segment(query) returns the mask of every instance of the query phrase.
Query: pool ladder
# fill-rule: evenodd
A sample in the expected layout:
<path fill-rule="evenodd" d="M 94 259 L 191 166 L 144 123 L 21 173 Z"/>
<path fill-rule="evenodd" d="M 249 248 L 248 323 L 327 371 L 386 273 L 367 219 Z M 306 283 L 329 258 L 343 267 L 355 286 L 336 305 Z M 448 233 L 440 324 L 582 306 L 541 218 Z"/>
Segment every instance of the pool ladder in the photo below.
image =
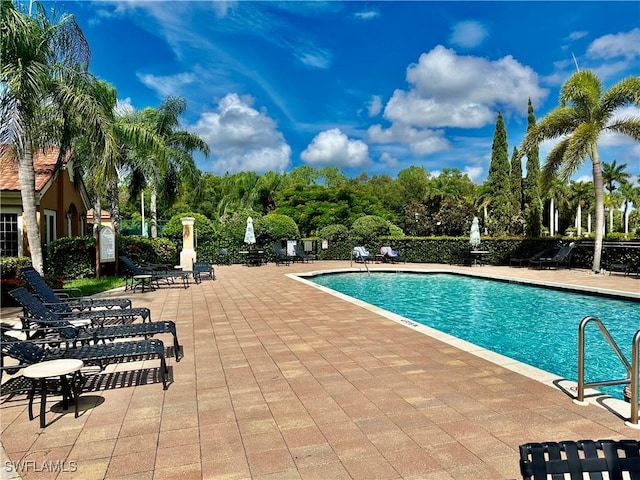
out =
<path fill-rule="evenodd" d="M 585 388 L 602 386 L 625 385 L 629 385 L 630 393 L 629 398 L 631 410 L 629 421 L 625 423 L 632 428 L 640 428 L 639 421 L 639 403 L 638 392 L 639 382 L 640 334 L 640 329 L 636 332 L 633 338 L 632 343 L 631 364 L 627 359 L 607 329 L 599 318 L 592 316 L 584 317 L 579 325 L 578 334 L 578 393 L 576 403 L 585 404 L 584 399 L 584 394 Z M 599 330 L 605 339 L 610 345 L 625 368 L 627 373 L 627 377 L 623 379 L 585 383 L 585 335 L 587 325 L 593 322 L 598 326 Z"/>

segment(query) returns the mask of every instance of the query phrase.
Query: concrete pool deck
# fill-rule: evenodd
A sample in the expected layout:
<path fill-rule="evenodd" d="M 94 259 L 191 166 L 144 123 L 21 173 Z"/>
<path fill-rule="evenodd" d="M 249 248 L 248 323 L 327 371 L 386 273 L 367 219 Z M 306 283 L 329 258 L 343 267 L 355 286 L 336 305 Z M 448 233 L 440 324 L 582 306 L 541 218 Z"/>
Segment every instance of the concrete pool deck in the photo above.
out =
<path fill-rule="evenodd" d="M 25 478 L 230 479 L 519 479 L 518 445 L 526 442 L 556 440 L 640 438 L 640 430 L 629 428 L 619 416 L 597 405 L 576 406 L 563 391 L 481 357 L 385 318 L 374 310 L 329 294 L 286 275 L 293 273 L 363 267 L 349 262 L 319 262 L 286 266 L 216 266 L 217 281 L 206 280 L 185 290 L 178 286 L 145 293 L 111 292 L 107 296 L 129 296 L 136 306 L 149 306 L 154 320 L 175 320 L 185 356 L 179 363 L 168 356 L 173 382 L 165 392 L 153 375 L 157 360 L 139 365 L 149 378 L 124 375 L 138 364 L 121 364 L 107 379 L 110 387 L 82 393 L 80 418 L 55 409 L 55 399 L 49 399 L 48 426 L 40 430 L 38 420 L 29 421 L 24 395 L 5 400 L 1 406 L 2 444 L 10 462 L 0 465 L 3 474 Z M 503 267 L 462 267 L 422 264 L 399 264 L 398 268 L 453 271 L 610 290 L 640 296 L 640 279 L 574 270 L 537 270 Z M 3 309 L 2 321 L 10 320 L 16 311 Z M 384 264 L 370 264 L 371 270 L 390 267 Z M 22 460 L 17 472 L 8 470 Z"/>

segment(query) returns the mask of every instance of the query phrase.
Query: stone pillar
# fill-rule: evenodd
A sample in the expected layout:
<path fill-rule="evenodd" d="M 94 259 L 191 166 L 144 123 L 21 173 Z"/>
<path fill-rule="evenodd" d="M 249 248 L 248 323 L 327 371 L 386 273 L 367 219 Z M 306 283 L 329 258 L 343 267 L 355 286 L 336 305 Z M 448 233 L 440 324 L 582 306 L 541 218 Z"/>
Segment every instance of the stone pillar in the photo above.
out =
<path fill-rule="evenodd" d="M 183 247 L 180 256 L 180 265 L 183 271 L 191 271 L 193 266 L 193 262 L 196 261 L 196 253 L 194 249 L 194 226 L 195 218 L 191 217 L 185 217 L 181 219 L 183 227 Z"/>

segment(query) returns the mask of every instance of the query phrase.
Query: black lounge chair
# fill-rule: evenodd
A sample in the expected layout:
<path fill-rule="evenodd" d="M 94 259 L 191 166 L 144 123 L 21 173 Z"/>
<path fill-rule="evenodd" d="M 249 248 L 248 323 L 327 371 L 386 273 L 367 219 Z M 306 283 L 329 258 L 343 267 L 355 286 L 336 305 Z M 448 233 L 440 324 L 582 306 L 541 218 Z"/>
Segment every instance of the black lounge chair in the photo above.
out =
<path fill-rule="evenodd" d="M 40 299 L 52 309 L 61 312 L 77 310 L 90 310 L 96 308 L 105 308 L 109 309 L 114 308 L 130 308 L 132 304 L 131 300 L 126 298 L 121 298 L 103 299 L 88 297 L 69 297 L 68 294 L 64 298 L 47 284 L 40 274 L 32 267 L 24 267 L 20 271 L 29 284 L 31 288 Z"/>
<path fill-rule="evenodd" d="M 120 261 L 125 267 L 125 291 L 130 289 L 134 291 L 139 287 L 144 291 L 145 287 L 154 288 L 159 288 L 161 280 L 168 284 L 174 283 L 176 279 L 181 279 L 185 290 L 189 285 L 189 277 L 191 273 L 187 271 L 175 270 L 171 270 L 165 266 L 161 265 L 151 265 L 139 266 L 135 264 L 126 256 L 119 256 Z"/>
<path fill-rule="evenodd" d="M 291 260 L 285 249 L 277 242 L 273 243 L 274 256 L 274 260 L 277 266 L 281 264 L 288 266 Z"/>
<path fill-rule="evenodd" d="M 383 263 L 397 263 L 403 261 L 401 256 L 389 246 L 383 246 L 380 250 Z"/>
<path fill-rule="evenodd" d="M 621 480 L 626 477 L 635 480 L 640 479 L 640 455 L 639 451 L 640 443 L 636 440 L 600 440 L 596 441 L 588 440 L 571 441 L 536 443 L 529 443 L 520 446 L 520 466 L 523 480 L 538 480 L 571 478 L 571 480 L 581 480 L 586 477 L 582 474 L 587 473 L 590 479 L 600 479 Z M 604 472 L 608 473 L 608 477 L 602 477 Z M 565 473 L 571 476 L 566 478 Z M 629 473 L 623 477 L 623 473 Z"/>
<path fill-rule="evenodd" d="M 372 256 L 370 254 L 366 249 L 364 246 L 356 246 L 353 250 L 352 256 L 356 262 L 365 263 L 369 262 L 372 260 Z"/>
<path fill-rule="evenodd" d="M 304 251 L 304 247 L 301 243 L 297 243 L 295 247 L 295 253 L 294 260 L 298 260 L 302 263 L 307 263 L 310 261 L 314 261 L 314 256 L 309 254 Z"/>
<path fill-rule="evenodd" d="M 530 266 L 537 266 L 540 270 L 544 267 L 552 268 L 553 267 L 558 268 L 564 264 L 570 269 L 570 266 L 572 254 L 576 244 L 572 242 L 568 245 L 561 248 L 554 254 L 550 256 L 543 255 L 536 259 L 532 259 L 528 262 Z"/>
<path fill-rule="evenodd" d="M 40 362 L 58 359 L 80 359 L 87 365 L 95 365 L 103 369 L 107 364 L 148 359 L 153 358 L 159 358 L 161 363 L 160 374 L 164 390 L 168 389 L 168 370 L 164 353 L 165 349 L 162 340 L 152 339 L 94 344 L 83 344 L 72 348 L 67 343 L 61 343 L 54 348 L 43 348 L 50 341 L 29 341 L 21 340 L 2 331 L 0 335 L 0 344 L 2 357 L 8 356 L 18 361 L 20 364 L 2 368 L 10 372 Z M 0 364 L 4 366 L 4 359 Z"/>
<path fill-rule="evenodd" d="M 123 324 L 130 324 L 138 317 L 144 322 L 151 322 L 151 310 L 145 307 L 138 307 L 126 309 L 108 309 L 85 311 L 63 312 L 52 310 L 49 305 L 42 302 L 35 297 L 22 286 L 8 293 L 21 304 L 25 313 L 21 318 L 24 328 L 28 330 L 29 316 L 30 318 L 29 310 L 46 312 L 59 319 L 64 319 L 75 325 L 103 325 L 106 323 L 112 323 L 119 322 Z"/>
<path fill-rule="evenodd" d="M 169 333 L 173 335 L 173 343 L 176 361 L 180 361 L 180 355 L 181 349 L 178 341 L 176 327 L 174 321 L 163 321 L 136 323 L 121 325 L 105 325 L 101 323 L 81 326 L 74 325 L 67 319 L 51 311 L 25 289 L 21 287 L 8 293 L 20 303 L 26 316 L 22 323 L 27 333 L 31 332 L 36 336 L 45 336 L 50 333 L 75 343 L 105 341 L 120 338 L 148 337 L 160 334 Z M 31 324 L 37 324 L 37 329 L 31 328 Z M 101 314 L 101 311 L 95 311 L 94 314 Z"/>
<path fill-rule="evenodd" d="M 207 275 L 211 280 L 215 280 L 215 274 L 213 266 L 207 262 L 193 262 L 192 269 L 192 273 L 196 284 L 201 283 L 203 275 Z"/>

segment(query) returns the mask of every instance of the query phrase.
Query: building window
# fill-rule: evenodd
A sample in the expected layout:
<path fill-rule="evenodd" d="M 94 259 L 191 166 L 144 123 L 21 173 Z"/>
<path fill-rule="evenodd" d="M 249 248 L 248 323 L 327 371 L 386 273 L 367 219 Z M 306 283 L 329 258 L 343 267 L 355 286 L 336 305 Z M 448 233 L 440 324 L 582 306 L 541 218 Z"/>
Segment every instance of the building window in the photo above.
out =
<path fill-rule="evenodd" d="M 52 242 L 56 240 L 57 236 L 56 231 L 56 212 L 51 210 L 44 210 L 44 231 L 43 242 L 45 246 Z"/>
<path fill-rule="evenodd" d="M 19 241 L 20 237 L 20 230 L 18 222 L 18 213 L 0 213 L 0 256 L 19 256 L 21 252 Z"/>

